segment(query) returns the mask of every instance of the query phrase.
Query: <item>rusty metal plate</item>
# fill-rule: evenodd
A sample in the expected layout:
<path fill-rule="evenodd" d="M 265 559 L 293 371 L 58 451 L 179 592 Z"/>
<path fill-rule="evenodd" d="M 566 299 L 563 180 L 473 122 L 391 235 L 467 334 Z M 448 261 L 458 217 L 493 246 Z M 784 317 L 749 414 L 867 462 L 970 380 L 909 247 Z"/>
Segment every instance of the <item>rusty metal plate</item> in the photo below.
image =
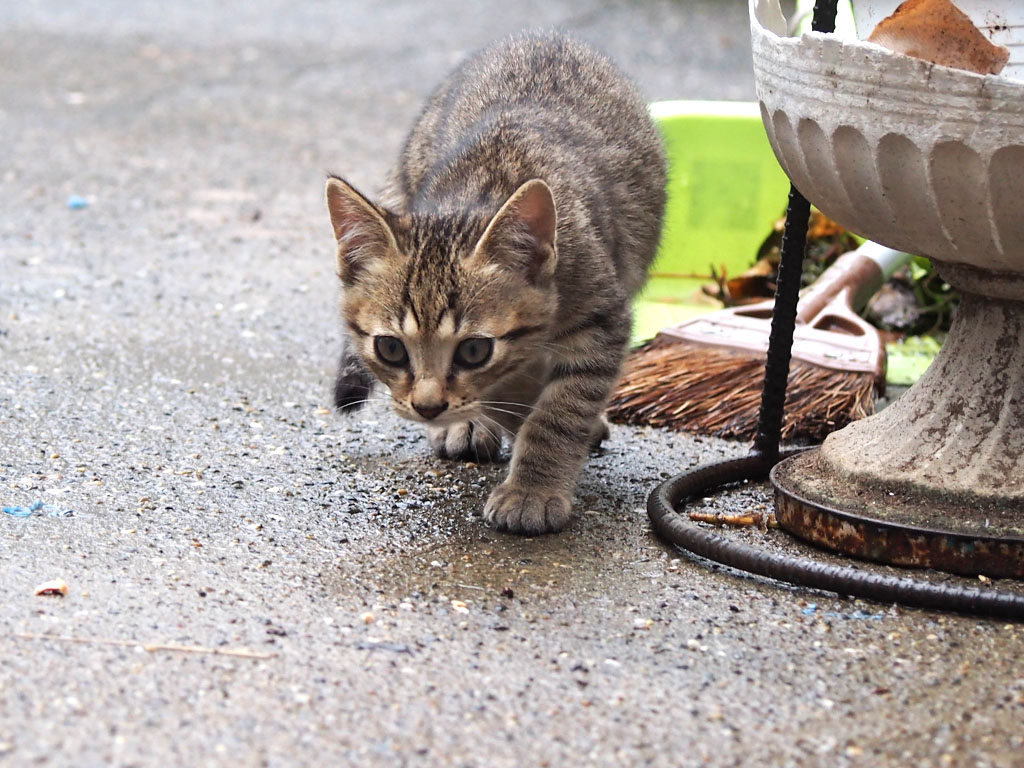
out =
<path fill-rule="evenodd" d="M 1024 578 L 1024 537 L 995 535 L 918 526 L 907 522 L 908 501 L 882 489 L 870 492 L 861 487 L 848 486 L 823 472 L 815 450 L 782 461 L 772 469 L 770 479 L 775 489 L 776 518 L 784 530 L 814 544 L 867 560 L 896 565 L 929 568 L 962 575 L 983 575 L 993 578 Z M 936 516 L 935 501 L 930 499 L 920 503 L 929 510 L 922 518 L 956 521 L 956 509 L 943 510 Z M 898 514 L 900 523 L 885 519 L 886 503 L 903 505 Z"/>

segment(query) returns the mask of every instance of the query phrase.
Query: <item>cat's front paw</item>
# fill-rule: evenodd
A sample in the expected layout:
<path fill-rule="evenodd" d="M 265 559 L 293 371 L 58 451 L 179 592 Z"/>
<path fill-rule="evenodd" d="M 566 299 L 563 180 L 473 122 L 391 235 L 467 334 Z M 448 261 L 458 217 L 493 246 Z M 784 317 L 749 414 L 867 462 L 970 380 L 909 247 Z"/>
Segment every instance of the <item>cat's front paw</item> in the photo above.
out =
<path fill-rule="evenodd" d="M 428 427 L 428 438 L 432 449 L 438 457 L 465 461 L 486 462 L 497 461 L 500 456 L 501 442 L 500 435 L 493 430 L 485 428 L 473 422 L 465 422 L 443 427 Z"/>
<path fill-rule="evenodd" d="M 567 526 L 571 518 L 571 495 L 560 491 L 528 488 L 507 480 L 493 490 L 485 506 L 483 514 L 485 520 L 497 529 L 531 536 L 560 531 Z"/>

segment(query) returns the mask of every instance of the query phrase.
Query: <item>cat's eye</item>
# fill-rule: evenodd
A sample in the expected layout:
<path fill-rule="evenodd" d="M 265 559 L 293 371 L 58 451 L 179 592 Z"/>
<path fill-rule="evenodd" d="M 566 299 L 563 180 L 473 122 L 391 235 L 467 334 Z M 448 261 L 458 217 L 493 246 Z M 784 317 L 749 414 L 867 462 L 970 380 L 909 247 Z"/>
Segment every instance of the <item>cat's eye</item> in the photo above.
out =
<path fill-rule="evenodd" d="M 408 361 L 408 353 L 402 341 L 393 336 L 377 336 L 374 344 L 376 353 L 379 359 L 385 363 L 392 366 L 404 366 Z"/>
<path fill-rule="evenodd" d="M 484 365 L 490 358 L 493 351 L 494 341 L 490 338 L 479 338 L 475 337 L 463 340 L 456 349 L 453 361 L 458 365 L 465 368 L 475 368 Z"/>

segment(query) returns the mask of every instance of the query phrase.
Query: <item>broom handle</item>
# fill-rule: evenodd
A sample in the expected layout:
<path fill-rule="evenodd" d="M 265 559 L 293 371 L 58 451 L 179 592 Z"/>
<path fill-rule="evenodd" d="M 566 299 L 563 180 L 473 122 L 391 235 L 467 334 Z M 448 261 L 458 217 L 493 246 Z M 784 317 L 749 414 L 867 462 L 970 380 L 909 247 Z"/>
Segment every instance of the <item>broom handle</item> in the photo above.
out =
<path fill-rule="evenodd" d="M 830 302 L 844 290 L 850 290 L 849 301 L 852 308 L 859 311 L 890 276 L 897 270 L 912 259 L 911 255 L 867 241 L 856 250 L 843 254 L 802 293 L 797 308 L 797 323 L 807 323 L 814 319 Z"/>

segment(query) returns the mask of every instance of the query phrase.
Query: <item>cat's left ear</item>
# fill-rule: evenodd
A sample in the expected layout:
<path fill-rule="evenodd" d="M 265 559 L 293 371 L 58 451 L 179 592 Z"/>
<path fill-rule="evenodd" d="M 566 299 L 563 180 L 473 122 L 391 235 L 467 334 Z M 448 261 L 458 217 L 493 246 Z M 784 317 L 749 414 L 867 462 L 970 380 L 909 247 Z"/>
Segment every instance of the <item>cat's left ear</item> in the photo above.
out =
<path fill-rule="evenodd" d="M 384 217 L 384 212 L 370 202 L 344 180 L 333 176 L 327 180 L 326 191 L 327 204 L 338 248 L 337 253 L 338 273 L 345 285 L 350 285 L 358 280 L 361 273 L 370 268 L 389 252 L 397 251 L 395 237 Z"/>
<path fill-rule="evenodd" d="M 523 273 L 532 284 L 553 277 L 557 258 L 555 243 L 557 219 L 552 192 L 546 183 L 538 178 L 523 184 L 506 202 L 491 220 L 469 260 L 495 264 Z"/>

